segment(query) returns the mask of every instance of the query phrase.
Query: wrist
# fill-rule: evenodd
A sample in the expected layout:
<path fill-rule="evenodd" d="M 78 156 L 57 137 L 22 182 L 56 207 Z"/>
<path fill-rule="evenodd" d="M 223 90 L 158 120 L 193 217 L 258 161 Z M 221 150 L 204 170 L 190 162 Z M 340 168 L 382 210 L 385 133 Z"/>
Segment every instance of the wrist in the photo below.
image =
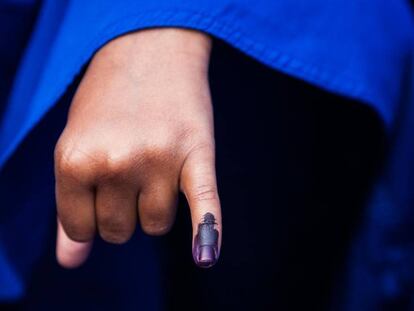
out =
<path fill-rule="evenodd" d="M 187 72 L 193 75 L 198 73 L 206 75 L 208 68 L 212 42 L 211 38 L 207 34 L 197 31 L 187 29 L 175 28 L 153 28 L 126 34 L 111 41 L 98 51 L 94 57 L 94 61 L 103 62 L 114 70 L 127 70 L 131 75 L 136 77 L 152 75 L 153 73 L 174 74 L 180 74 L 181 78 Z"/>

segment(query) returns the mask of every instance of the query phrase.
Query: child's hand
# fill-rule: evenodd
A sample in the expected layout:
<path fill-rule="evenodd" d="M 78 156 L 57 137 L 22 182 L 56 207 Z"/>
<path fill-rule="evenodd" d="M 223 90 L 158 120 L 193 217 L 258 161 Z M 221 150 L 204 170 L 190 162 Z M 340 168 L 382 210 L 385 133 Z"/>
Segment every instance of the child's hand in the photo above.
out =
<path fill-rule="evenodd" d="M 58 214 L 57 258 L 62 266 L 75 267 L 83 263 L 88 255 L 94 235 L 98 232 L 103 239 L 111 243 L 124 243 L 132 236 L 138 220 L 144 232 L 152 235 L 162 235 L 169 231 L 174 222 L 178 191 L 182 191 L 189 202 L 193 226 L 193 257 L 198 266 L 209 267 L 215 263 L 219 255 L 222 231 L 220 205 L 216 182 L 213 116 L 207 75 L 211 41 L 209 37 L 201 33 L 189 30 L 164 28 L 141 31 L 123 36 L 107 44 L 93 58 L 72 102 L 66 126 L 57 144 L 55 154 L 56 195 Z"/>

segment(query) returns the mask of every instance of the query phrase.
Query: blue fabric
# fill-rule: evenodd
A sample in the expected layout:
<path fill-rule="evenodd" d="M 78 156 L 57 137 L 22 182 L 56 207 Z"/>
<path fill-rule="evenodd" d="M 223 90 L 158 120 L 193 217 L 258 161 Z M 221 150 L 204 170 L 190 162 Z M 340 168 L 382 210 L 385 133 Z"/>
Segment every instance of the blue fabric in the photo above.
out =
<path fill-rule="evenodd" d="M 4 105 L 0 129 L 0 164 L 6 172 L 13 163 L 12 155 L 51 108 L 55 105 L 96 51 L 111 39 L 128 32 L 149 27 L 177 26 L 201 30 L 223 40 L 270 67 L 306 81 L 326 90 L 352 98 L 372 107 L 383 121 L 394 147 L 387 166 L 373 191 L 373 198 L 366 216 L 366 223 L 355 242 L 355 247 L 350 257 L 346 310 L 357 310 L 356 305 L 362 306 L 357 290 L 369 283 L 372 291 L 367 294 L 363 310 L 375 309 L 376 304 L 385 297 L 401 295 L 414 280 L 414 260 L 412 256 L 414 245 L 407 236 L 414 238 L 414 231 L 409 229 L 414 219 L 414 149 L 410 139 L 414 133 L 414 84 L 413 80 L 414 24 L 407 1 L 367 0 L 356 1 L 336 0 L 303 0 L 299 1 L 247 0 L 88 0 L 44 0 L 36 25 L 14 81 L 11 93 Z M 51 172 L 41 172 L 44 154 L 29 160 L 26 167 L 17 169 L 23 177 L 29 167 L 36 163 L 36 173 L 39 181 L 22 180 L 21 190 L 25 197 L 0 206 L 0 300 L 15 299 L 23 295 L 26 282 L 31 270 L 41 251 L 46 230 L 41 217 L 52 217 L 54 210 L 50 178 Z M 2 178 L 2 197 L 11 197 L 6 191 L 11 188 L 4 174 Z M 30 147 L 39 149 L 46 141 L 36 141 Z M 22 228 L 33 231 L 33 235 L 29 237 L 21 232 Z M 141 252 L 151 251 L 151 245 L 143 245 Z M 22 5 L 31 5 L 31 1 L 14 1 Z M 372 272 L 372 261 L 376 262 L 381 259 Z M 374 248 L 369 257 L 365 252 Z M 358 278 L 365 274 L 364 282 Z M 405 273 L 404 266 L 411 272 Z"/>

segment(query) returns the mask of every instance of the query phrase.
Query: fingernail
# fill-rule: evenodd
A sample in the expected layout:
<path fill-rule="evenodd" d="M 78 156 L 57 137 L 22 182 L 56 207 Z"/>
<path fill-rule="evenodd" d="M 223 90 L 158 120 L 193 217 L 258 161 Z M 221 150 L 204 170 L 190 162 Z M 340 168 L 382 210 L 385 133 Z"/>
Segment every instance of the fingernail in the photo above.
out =
<path fill-rule="evenodd" d="M 215 228 L 216 223 L 214 215 L 210 213 L 206 213 L 203 217 L 202 221 L 198 226 L 198 230 L 194 240 L 193 257 L 196 264 L 200 267 L 207 268 L 213 266 L 217 262 L 218 256 L 218 244 L 219 232 Z"/>

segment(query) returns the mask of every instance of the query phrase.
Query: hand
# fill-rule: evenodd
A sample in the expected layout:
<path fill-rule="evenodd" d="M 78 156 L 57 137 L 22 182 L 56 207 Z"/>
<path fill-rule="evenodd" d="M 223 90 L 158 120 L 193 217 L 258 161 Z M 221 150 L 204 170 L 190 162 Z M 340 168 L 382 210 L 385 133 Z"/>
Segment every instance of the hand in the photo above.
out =
<path fill-rule="evenodd" d="M 161 235 L 167 233 L 172 226 L 175 218 L 178 190 L 184 193 L 190 206 L 193 229 L 193 256 L 196 264 L 202 267 L 209 267 L 216 263 L 219 255 L 222 233 L 220 203 L 216 184 L 213 112 L 207 77 L 211 43 L 207 35 L 194 31 L 181 29 L 161 28 L 141 31 L 126 35 L 112 41 L 99 50 L 92 60 L 75 95 L 71 105 L 66 126 L 58 141 L 55 152 L 56 197 L 58 214 L 57 259 L 62 266 L 70 268 L 79 266 L 87 259 L 96 232 L 108 243 L 124 244 L 133 234 L 138 220 L 143 231 L 150 235 Z"/>

